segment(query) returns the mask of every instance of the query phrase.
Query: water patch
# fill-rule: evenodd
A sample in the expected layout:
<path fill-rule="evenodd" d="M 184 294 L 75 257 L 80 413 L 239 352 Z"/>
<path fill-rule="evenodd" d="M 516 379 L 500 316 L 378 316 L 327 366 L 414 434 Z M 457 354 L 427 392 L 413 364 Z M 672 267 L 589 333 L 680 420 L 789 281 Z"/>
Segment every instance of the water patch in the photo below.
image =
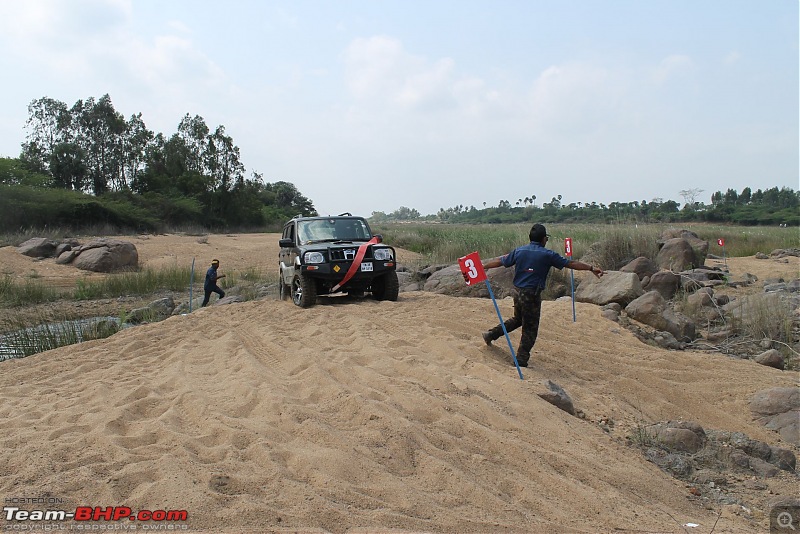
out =
<path fill-rule="evenodd" d="M 23 357 L 60 347 L 94 339 L 100 339 L 108 337 L 122 328 L 119 317 L 105 316 L 43 324 L 15 331 L 0 335 L 0 361 Z"/>

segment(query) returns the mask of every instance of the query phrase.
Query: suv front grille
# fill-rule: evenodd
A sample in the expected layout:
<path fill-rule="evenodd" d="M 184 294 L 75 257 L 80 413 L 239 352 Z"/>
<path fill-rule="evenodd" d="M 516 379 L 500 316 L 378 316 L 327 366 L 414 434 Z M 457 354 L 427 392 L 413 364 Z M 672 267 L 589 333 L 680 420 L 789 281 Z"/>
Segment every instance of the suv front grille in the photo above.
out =
<path fill-rule="evenodd" d="M 331 261 L 353 261 L 357 253 L 358 247 L 348 247 L 344 248 L 329 248 L 329 257 Z M 372 248 L 368 247 L 367 251 L 364 258 L 366 260 L 372 260 Z"/>

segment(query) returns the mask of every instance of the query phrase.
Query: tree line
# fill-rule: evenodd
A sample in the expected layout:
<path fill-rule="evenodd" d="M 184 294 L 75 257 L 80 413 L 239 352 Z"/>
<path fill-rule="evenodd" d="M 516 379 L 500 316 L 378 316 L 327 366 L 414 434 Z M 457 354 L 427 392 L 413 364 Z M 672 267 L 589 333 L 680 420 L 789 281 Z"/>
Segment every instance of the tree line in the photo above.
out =
<path fill-rule="evenodd" d="M 800 192 L 786 187 L 752 191 L 749 186 L 739 192 L 730 188 L 724 193 L 717 191 L 711 195 L 709 204 L 696 200 L 704 190 L 694 189 L 679 191 L 684 201 L 683 205 L 673 200 L 654 199 L 650 201 L 612 202 L 608 204 L 593 202 L 566 202 L 561 195 L 553 196 L 550 201 L 536 204 L 536 195 L 518 199 L 514 202 L 502 198 L 496 206 L 488 206 L 485 201 L 482 208 L 460 205 L 441 209 L 435 214 L 423 216 L 415 209 L 404 206 L 390 213 L 372 212 L 371 220 L 376 222 L 429 221 L 459 223 L 518 223 L 525 222 L 576 223 L 615 223 L 698 222 L 729 223 L 745 225 L 775 225 L 800 226 Z"/>
<path fill-rule="evenodd" d="M 73 225 L 111 224 L 142 227 L 199 225 L 208 228 L 262 228 L 297 214 L 316 215 L 313 203 L 288 182 L 266 183 L 261 174 L 254 172 L 248 178 L 237 145 L 221 124 L 212 130 L 199 115 L 185 114 L 171 136 L 149 130 L 138 112 L 127 119 L 114 107 L 108 94 L 98 99 L 79 100 L 71 107 L 55 99 L 43 97 L 29 103 L 25 141 L 18 159 L 4 158 L 0 163 L 0 186 L 3 192 L 0 209 L 10 207 L 10 212 L 0 213 L 0 224 L 7 229 L 21 223 L 48 221 L 52 224 L 63 224 L 71 218 Z M 38 207 L 32 221 L 14 209 L 14 198 Z M 53 202 L 70 204 L 66 208 Z M 48 218 L 47 210 L 57 216 Z M 23 192 L 20 187 L 34 188 Z"/>

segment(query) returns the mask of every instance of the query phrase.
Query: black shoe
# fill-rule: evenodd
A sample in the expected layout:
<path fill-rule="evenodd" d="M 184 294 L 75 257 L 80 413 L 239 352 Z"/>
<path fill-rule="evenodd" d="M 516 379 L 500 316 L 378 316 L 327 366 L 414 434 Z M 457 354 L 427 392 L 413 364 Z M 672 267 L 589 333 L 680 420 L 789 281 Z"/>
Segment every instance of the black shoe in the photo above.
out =
<path fill-rule="evenodd" d="M 526 357 L 522 355 L 518 354 L 517 355 L 517 363 L 518 363 L 520 367 L 528 367 L 528 364 L 530 356 L 529 355 Z"/>
<path fill-rule="evenodd" d="M 493 339 L 490 332 L 483 332 L 482 335 L 483 339 L 487 346 L 491 346 L 492 344 Z"/>

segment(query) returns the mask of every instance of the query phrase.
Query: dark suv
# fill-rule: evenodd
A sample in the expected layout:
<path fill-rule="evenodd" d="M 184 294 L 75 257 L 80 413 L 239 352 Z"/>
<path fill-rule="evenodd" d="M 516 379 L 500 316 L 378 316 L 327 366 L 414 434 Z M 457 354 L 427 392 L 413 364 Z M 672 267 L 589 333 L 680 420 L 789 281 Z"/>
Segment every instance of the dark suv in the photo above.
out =
<path fill-rule="evenodd" d="M 378 300 L 396 301 L 400 292 L 396 269 L 395 249 L 382 243 L 381 235 L 373 236 L 366 219 L 346 213 L 337 216 L 319 217 L 308 217 L 296 216 L 285 224 L 280 242 L 279 265 L 280 298 L 284 300 L 290 297 L 296 305 L 306 308 L 314 305 L 318 295 L 327 295 L 341 292 L 356 296 L 369 292 Z"/>

